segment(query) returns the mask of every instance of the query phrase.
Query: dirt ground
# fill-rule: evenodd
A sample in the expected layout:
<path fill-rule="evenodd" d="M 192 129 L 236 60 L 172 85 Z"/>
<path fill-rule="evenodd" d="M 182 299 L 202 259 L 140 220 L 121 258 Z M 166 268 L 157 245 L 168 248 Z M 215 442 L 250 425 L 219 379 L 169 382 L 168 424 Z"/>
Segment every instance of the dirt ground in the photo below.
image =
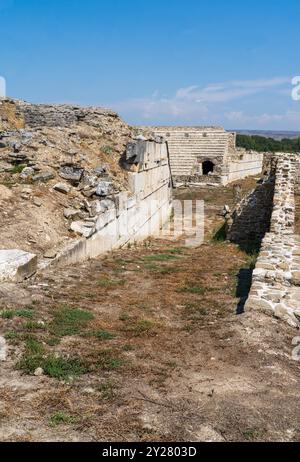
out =
<path fill-rule="evenodd" d="M 9 284 L 0 286 L 1 302 L 0 332 L 9 344 L 8 359 L 0 365 L 0 441 L 263 441 L 300 441 L 299 380 L 300 376 L 299 362 L 292 359 L 292 340 L 299 335 L 297 331 L 277 319 L 255 312 L 237 315 L 239 302 L 247 290 L 247 276 L 254 259 L 238 249 L 235 245 L 212 239 L 208 233 L 204 245 L 196 249 L 186 248 L 183 240 L 151 240 L 140 246 L 123 249 L 105 257 L 63 269 L 51 269 L 25 284 L 16 286 Z M 234 189 L 230 187 L 216 190 L 180 193 L 181 198 L 206 198 L 207 230 L 215 231 L 222 222 L 218 214 L 224 203 L 235 204 Z M 256 183 L 253 179 L 243 183 L 244 192 Z"/>

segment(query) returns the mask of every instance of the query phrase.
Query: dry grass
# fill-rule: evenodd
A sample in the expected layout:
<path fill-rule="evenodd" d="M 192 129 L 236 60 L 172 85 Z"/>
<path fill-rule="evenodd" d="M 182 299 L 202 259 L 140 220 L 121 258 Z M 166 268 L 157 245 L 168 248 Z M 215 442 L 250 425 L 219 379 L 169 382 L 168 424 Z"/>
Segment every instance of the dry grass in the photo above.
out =
<path fill-rule="evenodd" d="M 258 313 L 237 317 L 235 313 L 238 301 L 235 295 L 239 270 L 249 266 L 248 256 L 231 244 L 209 240 L 201 247 L 194 249 L 182 248 L 182 242 L 161 241 L 151 241 L 145 246 L 117 251 L 105 258 L 62 270 L 51 270 L 36 281 L 49 287 L 37 286 L 33 295 L 43 297 L 43 302 L 33 308 L 34 319 L 26 319 L 15 316 L 1 319 L 1 328 L 10 345 L 10 363 L 5 366 L 5 388 L 1 388 L 2 402 L 0 440 L 5 433 L 12 440 L 71 440 L 75 438 L 83 441 L 189 441 L 210 439 L 205 432 L 207 427 L 219 438 L 231 441 L 274 441 L 278 438 L 284 441 L 299 439 L 299 411 L 295 387 L 299 379 L 299 366 L 290 360 L 290 340 L 295 333 L 292 329 Z M 16 366 L 22 357 L 30 360 L 24 371 L 30 375 L 18 375 L 19 386 L 15 386 Z M 49 375 L 39 378 L 31 376 L 37 359 Z M 37 322 L 44 321 L 44 329 L 27 330 L 26 321 Z M 218 220 L 216 210 L 210 214 L 212 231 Z M 48 361 L 56 373 L 49 374 Z M 76 366 L 84 366 L 77 375 Z M 6 306 L 5 310 L 14 310 L 14 306 Z M 71 363 L 75 359 L 81 363 Z"/>

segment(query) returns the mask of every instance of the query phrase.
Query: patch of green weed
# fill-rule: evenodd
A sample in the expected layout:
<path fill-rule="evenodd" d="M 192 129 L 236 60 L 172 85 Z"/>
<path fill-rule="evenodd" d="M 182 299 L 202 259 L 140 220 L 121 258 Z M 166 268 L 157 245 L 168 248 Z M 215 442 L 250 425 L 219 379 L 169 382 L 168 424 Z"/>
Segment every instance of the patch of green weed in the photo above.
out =
<path fill-rule="evenodd" d="M 60 425 L 71 425 L 75 423 L 76 423 L 77 419 L 75 417 L 68 414 L 63 411 L 59 411 L 55 413 L 50 417 L 50 421 L 49 423 L 51 427 L 56 427 Z"/>
<path fill-rule="evenodd" d="M 54 318 L 50 326 L 50 331 L 53 336 L 57 338 L 79 334 L 88 324 L 94 317 L 92 313 L 80 309 L 72 308 L 67 306 L 63 306 L 56 310 L 54 314 Z"/>
<path fill-rule="evenodd" d="M 101 340 L 111 340 L 115 338 L 115 335 L 107 331 L 100 330 L 93 333 L 93 336 Z"/>

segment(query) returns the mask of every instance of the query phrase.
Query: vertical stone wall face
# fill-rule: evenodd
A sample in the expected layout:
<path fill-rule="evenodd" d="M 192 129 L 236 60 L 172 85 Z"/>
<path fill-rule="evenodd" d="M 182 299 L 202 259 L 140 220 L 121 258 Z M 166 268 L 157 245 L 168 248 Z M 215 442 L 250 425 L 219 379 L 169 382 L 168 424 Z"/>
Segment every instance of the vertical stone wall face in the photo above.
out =
<path fill-rule="evenodd" d="M 129 147 L 128 165 L 129 171 L 130 194 L 121 193 L 118 199 L 118 207 L 101 215 L 96 224 L 96 231 L 91 237 L 77 241 L 59 255 L 53 263 L 60 266 L 71 264 L 101 255 L 114 249 L 119 248 L 127 244 L 142 241 L 151 236 L 157 235 L 164 224 L 169 220 L 172 209 L 172 188 L 167 145 L 164 141 L 160 142 L 152 141 L 138 141 L 134 147 L 132 142 Z"/>
<path fill-rule="evenodd" d="M 294 197 L 295 187 L 295 173 L 300 164 L 296 155 L 279 153 L 276 157 L 275 187 L 271 220 L 270 225 L 270 230 L 263 239 L 261 249 L 253 275 L 253 282 L 249 297 L 245 307 L 246 310 L 260 310 L 285 320 L 293 326 L 298 326 L 300 318 L 300 237 L 294 234 L 295 212 L 295 201 Z"/>
<path fill-rule="evenodd" d="M 253 249 L 260 245 L 261 242 L 266 233 L 270 230 L 275 184 L 275 171 L 272 169 L 269 173 L 268 177 L 260 184 L 246 197 L 239 203 L 232 216 L 232 223 L 228 232 L 228 238 L 233 242 L 238 244 L 242 247 L 248 249 L 249 247 L 249 242 L 252 245 Z"/>
<path fill-rule="evenodd" d="M 300 160 L 297 160 L 295 170 L 295 192 L 296 194 L 300 194 Z"/>
<path fill-rule="evenodd" d="M 23 115 L 26 127 L 30 128 L 49 127 L 69 127 L 79 122 L 83 122 L 91 126 L 96 127 L 99 125 L 103 125 L 103 120 L 115 119 L 119 118 L 117 114 L 109 109 L 93 107 L 86 107 L 66 105 L 29 104 L 25 102 L 21 101 L 17 103 L 19 110 Z"/>
<path fill-rule="evenodd" d="M 263 154 L 252 151 L 249 152 L 244 150 L 237 150 L 230 158 L 228 164 L 229 168 L 227 180 L 229 182 L 237 181 L 251 175 L 260 175 L 262 171 L 263 161 Z"/>

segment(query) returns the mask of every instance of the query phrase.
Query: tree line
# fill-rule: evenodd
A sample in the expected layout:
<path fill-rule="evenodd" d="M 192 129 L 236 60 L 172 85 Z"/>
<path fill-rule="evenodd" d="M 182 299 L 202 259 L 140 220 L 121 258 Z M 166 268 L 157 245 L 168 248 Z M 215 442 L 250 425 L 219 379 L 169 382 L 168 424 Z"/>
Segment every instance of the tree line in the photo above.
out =
<path fill-rule="evenodd" d="M 237 147 L 246 148 L 244 149 L 260 152 L 300 152 L 300 138 L 290 139 L 286 138 L 281 140 L 277 140 L 257 135 L 241 135 L 237 134 Z"/>

